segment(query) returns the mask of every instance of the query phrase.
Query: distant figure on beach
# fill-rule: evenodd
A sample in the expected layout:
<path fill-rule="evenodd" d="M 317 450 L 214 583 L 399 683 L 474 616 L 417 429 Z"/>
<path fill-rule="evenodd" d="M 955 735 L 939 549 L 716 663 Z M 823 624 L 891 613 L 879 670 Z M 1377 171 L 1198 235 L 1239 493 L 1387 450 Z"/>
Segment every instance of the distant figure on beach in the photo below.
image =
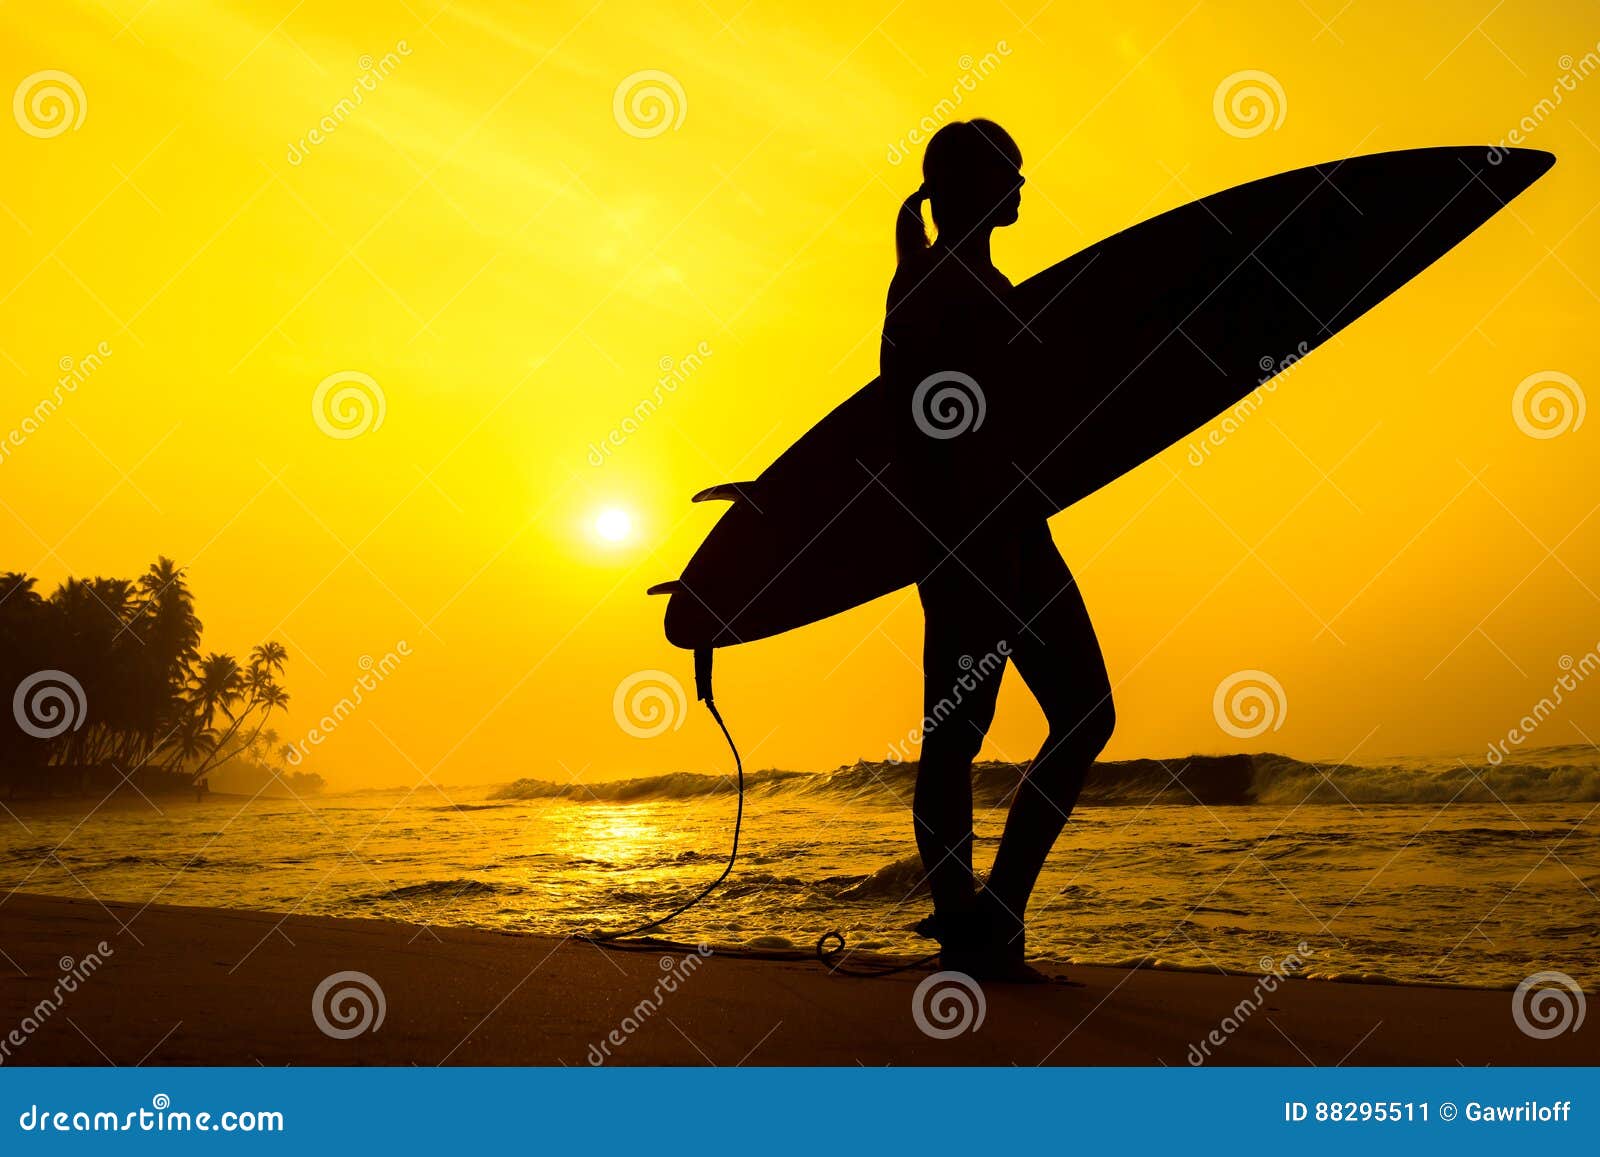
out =
<path fill-rule="evenodd" d="M 880 369 L 904 399 L 899 497 L 926 529 L 927 556 L 918 588 L 924 611 L 924 733 L 913 807 L 916 840 L 933 892 L 935 914 L 924 926 L 941 942 L 941 965 L 985 980 L 1040 981 L 1047 979 L 1024 962 L 1026 907 L 1044 863 L 1074 806 L 1090 767 L 1112 735 L 1115 719 L 1107 671 L 1083 599 L 1043 517 L 976 508 L 964 479 L 974 470 L 1007 470 L 1004 421 L 977 424 L 954 438 L 919 419 L 940 386 L 951 383 L 988 392 L 990 400 L 1031 386 L 1007 374 L 1008 351 L 1023 323 L 1007 308 L 1013 285 L 991 261 L 991 232 L 1019 219 L 1022 156 L 1012 137 L 992 121 L 948 123 L 931 138 L 924 154 L 922 186 L 903 202 L 896 224 L 898 266 L 888 293 Z M 1010 658 L 1045 712 L 1050 732 L 1014 796 L 991 874 L 980 892 L 974 875 L 972 765 L 992 721 L 1005 661 Z M 936 233 L 930 241 L 922 218 L 922 201 L 928 201 Z"/>

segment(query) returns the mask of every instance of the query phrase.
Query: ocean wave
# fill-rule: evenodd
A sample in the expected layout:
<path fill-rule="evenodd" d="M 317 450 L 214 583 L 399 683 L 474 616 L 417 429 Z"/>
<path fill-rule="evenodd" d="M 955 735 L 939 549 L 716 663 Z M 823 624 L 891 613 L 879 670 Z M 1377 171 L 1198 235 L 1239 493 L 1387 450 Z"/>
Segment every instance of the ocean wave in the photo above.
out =
<path fill-rule="evenodd" d="M 1085 805 L 1193 805 L 1216 806 L 1329 804 L 1556 803 L 1600 802 L 1600 762 L 1593 747 L 1565 746 L 1520 751 L 1518 762 L 1493 766 L 1456 760 L 1410 760 L 1374 765 L 1305 761 L 1278 754 L 1193 755 L 1174 758 L 1097 762 L 1080 797 Z M 849 802 L 910 803 L 917 764 L 860 761 L 828 772 L 813 773 L 771 769 L 746 775 L 746 792 L 753 798 L 780 795 L 824 796 Z M 573 802 L 628 803 L 681 800 L 732 793 L 736 783 L 731 776 L 680 772 L 585 784 L 565 784 L 530 778 L 520 779 L 491 793 L 496 800 L 560 799 Z M 1006 801 L 1022 781 L 1027 765 L 993 761 L 973 765 L 975 802 L 988 808 Z"/>
<path fill-rule="evenodd" d="M 7 859 L 20 861 L 43 860 L 49 860 L 54 858 L 58 848 L 52 845 L 40 844 L 7 849 L 0 851 L 0 855 Z"/>
<path fill-rule="evenodd" d="M 1306 763 L 1279 755 L 1254 756 L 1253 802 L 1272 804 L 1329 803 L 1377 804 L 1486 803 L 1579 803 L 1600 801 L 1600 767 L 1595 767 L 1592 748 L 1572 753 L 1572 763 L 1546 749 L 1529 752 L 1526 761 L 1493 766 L 1456 761 L 1432 763 L 1406 762 L 1386 765 L 1364 766 L 1333 763 Z M 1578 756 L 1587 756 L 1587 762 L 1576 762 Z"/>
<path fill-rule="evenodd" d="M 370 901 L 414 900 L 438 896 L 450 899 L 508 893 L 519 889 L 466 878 L 437 880 L 402 886 L 366 895 L 359 899 Z"/>
<path fill-rule="evenodd" d="M 870 900 L 879 899 L 898 900 L 929 892 L 927 873 L 918 854 L 911 854 L 886 864 L 868 875 L 833 882 L 841 885 L 834 893 L 836 900 Z"/>
<path fill-rule="evenodd" d="M 732 792 L 737 784 L 732 776 L 679 772 L 656 776 L 585 783 L 567 784 L 524 777 L 494 791 L 489 798 L 497 800 L 519 800 L 564 799 L 576 802 L 640 802 L 652 800 L 676 800 Z M 769 770 L 749 773 L 745 778 L 747 792 L 773 785 L 789 779 L 808 777 L 809 773 Z"/>

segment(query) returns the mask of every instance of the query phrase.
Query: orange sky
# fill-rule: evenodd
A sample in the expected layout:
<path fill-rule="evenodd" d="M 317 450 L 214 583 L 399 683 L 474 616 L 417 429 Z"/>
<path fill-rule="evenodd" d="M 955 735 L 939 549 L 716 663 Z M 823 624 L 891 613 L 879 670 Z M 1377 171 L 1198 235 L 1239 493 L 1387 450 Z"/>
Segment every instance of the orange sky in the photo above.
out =
<path fill-rule="evenodd" d="M 99 1 L 0 10 L 0 76 L 8 90 L 56 69 L 82 122 L 62 131 L 24 99 L 0 137 L 1 563 L 41 577 L 134 573 L 160 552 L 188 566 L 211 647 L 242 652 L 268 636 L 291 648 L 284 738 L 298 741 L 375 660 L 405 641 L 410 653 L 306 763 L 341 784 L 596 777 L 725 766 L 719 738 L 701 713 L 648 740 L 617 725 L 612 697 L 634 672 L 661 669 L 690 684 L 688 655 L 666 645 L 648 584 L 674 577 L 721 509 L 687 502 L 705 484 L 749 477 L 874 372 L 896 206 L 920 179 L 897 145 L 953 91 L 1020 140 L 1028 179 L 1020 225 L 997 236 L 996 262 L 1017 280 L 1128 224 L 1218 188 L 1319 160 L 1398 147 L 1498 141 L 1519 125 L 1559 166 L 1501 217 L 1294 372 L 1263 409 L 1199 467 L 1181 445 L 1053 521 L 1099 626 L 1120 709 L 1110 757 L 1269 749 L 1322 757 L 1485 750 L 1600 639 L 1594 418 L 1555 437 L 1530 437 L 1513 418 L 1513 394 L 1529 375 L 1559 372 L 1580 392 L 1600 380 L 1594 324 L 1600 239 L 1600 26 L 1589 3 L 1509 7 L 1381 2 L 1049 4 L 799 6 L 717 0 L 672 5 L 391 2 L 325 4 Z M 920 613 L 910 590 L 828 622 L 719 657 L 718 696 L 753 765 L 819 768 L 882 755 L 918 722 Z M 1281 729 L 1239 739 L 1218 728 L 1212 696 L 1227 675 L 1268 671 L 1285 691 Z M 1282 122 L 1256 135 L 1225 131 L 1213 110 L 1219 84 L 1245 69 L 1271 74 Z M 383 421 L 350 438 L 312 413 L 319 382 L 350 372 L 377 383 Z M 986 755 L 1024 759 L 1042 738 L 1042 718 L 1012 674 Z M 1578 689 L 1535 740 L 1563 744 L 1600 736 L 1600 687 Z M 664 73 L 675 126 L 634 125 L 618 85 L 645 70 Z M 688 363 L 657 411 L 603 455 L 596 453 L 664 374 Z M 36 429 L 21 430 L 40 399 L 56 395 L 63 364 L 93 367 Z M 629 516 L 622 542 L 593 531 L 608 508 Z"/>

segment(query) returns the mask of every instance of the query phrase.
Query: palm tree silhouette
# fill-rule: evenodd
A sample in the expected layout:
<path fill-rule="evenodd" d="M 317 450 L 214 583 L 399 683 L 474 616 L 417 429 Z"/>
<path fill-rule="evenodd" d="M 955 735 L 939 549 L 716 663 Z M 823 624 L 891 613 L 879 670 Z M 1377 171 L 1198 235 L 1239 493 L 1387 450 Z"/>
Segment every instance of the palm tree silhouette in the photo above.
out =
<path fill-rule="evenodd" d="M 46 598 L 37 593 L 35 578 L 19 572 L 0 573 L 0 691 L 9 696 L 26 680 L 46 671 L 65 672 L 82 689 L 83 715 L 58 734 L 42 737 L 10 714 L 0 716 L 0 784 L 41 783 L 46 787 L 67 785 L 107 766 L 118 774 L 114 783 L 142 772 L 147 781 L 164 774 L 187 784 L 250 749 L 263 734 L 267 718 L 286 707 L 289 695 L 280 682 L 289 656 L 282 644 L 269 640 L 252 648 L 246 668 L 231 655 L 215 651 L 200 655 L 201 627 L 183 568 L 163 555 L 136 579 L 70 577 Z"/>

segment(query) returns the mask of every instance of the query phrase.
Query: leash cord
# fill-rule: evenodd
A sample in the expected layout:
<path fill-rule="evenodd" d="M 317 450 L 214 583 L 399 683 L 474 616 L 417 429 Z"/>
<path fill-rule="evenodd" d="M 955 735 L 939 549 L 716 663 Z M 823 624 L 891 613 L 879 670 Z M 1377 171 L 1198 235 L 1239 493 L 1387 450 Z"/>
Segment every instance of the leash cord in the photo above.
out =
<path fill-rule="evenodd" d="M 711 672 L 711 649 L 695 652 L 695 669 L 697 692 L 724 736 L 735 762 L 737 782 L 737 806 L 731 847 L 728 858 L 720 874 L 693 897 L 664 915 L 632 928 L 616 931 L 581 934 L 573 937 L 607 949 L 623 951 L 658 951 L 662 944 L 629 945 L 621 941 L 656 930 L 703 901 L 728 878 L 736 864 L 745 800 L 745 779 L 739 750 L 714 701 Z M 938 952 L 905 964 L 847 969 L 846 939 L 841 931 L 833 929 L 819 937 L 815 949 L 815 958 L 833 974 L 862 977 L 881 977 L 924 967 L 937 958 Z"/>
<path fill-rule="evenodd" d="M 609 947 L 624 948 L 616 942 L 624 938 L 637 936 L 657 929 L 705 900 L 731 873 L 737 858 L 744 806 L 745 784 L 741 757 L 736 745 L 713 699 L 707 694 L 704 702 L 725 738 L 735 761 L 737 778 L 737 807 L 731 848 L 727 861 L 720 874 L 693 897 L 666 914 L 636 927 L 624 930 L 580 935 L 573 938 Z M 659 945 L 653 945 L 651 950 L 659 949 Z"/>

